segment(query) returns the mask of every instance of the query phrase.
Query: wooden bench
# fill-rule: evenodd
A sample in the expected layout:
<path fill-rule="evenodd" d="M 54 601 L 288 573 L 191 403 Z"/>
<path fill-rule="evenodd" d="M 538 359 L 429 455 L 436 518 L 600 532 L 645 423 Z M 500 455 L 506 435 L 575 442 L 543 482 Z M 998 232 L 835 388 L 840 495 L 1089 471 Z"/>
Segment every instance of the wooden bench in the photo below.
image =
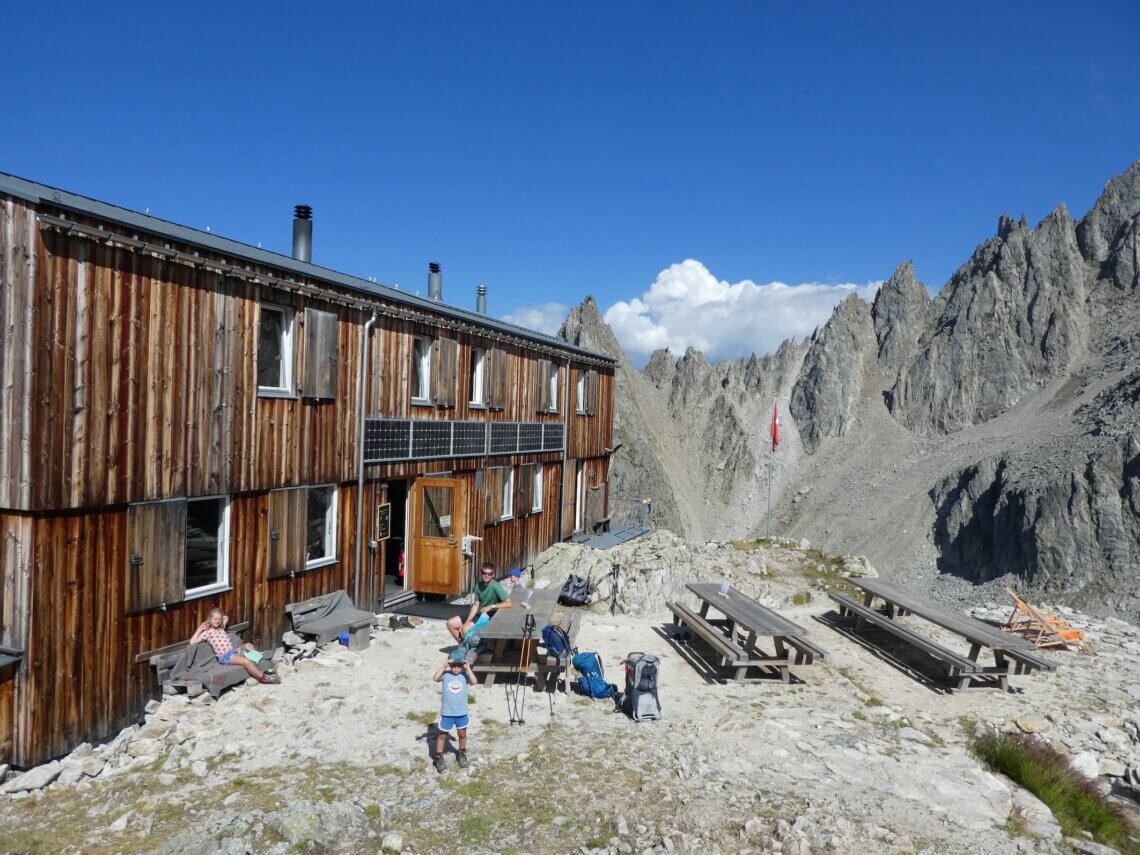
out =
<path fill-rule="evenodd" d="M 966 688 L 969 681 L 968 675 L 980 672 L 984 670 L 978 663 L 952 651 L 933 641 L 915 633 L 888 617 L 860 604 L 841 594 L 829 595 L 840 607 L 840 615 L 850 615 L 856 617 L 856 629 L 860 628 L 864 621 L 883 629 L 945 664 L 951 679 L 960 678 L 959 688 Z"/>
<path fill-rule="evenodd" d="M 291 619 L 294 633 L 315 636 L 318 644 L 324 644 L 337 638 L 345 632 L 349 633 L 348 649 L 354 651 L 366 650 L 369 646 L 371 637 L 371 627 L 376 620 L 375 614 L 354 607 L 344 591 L 338 591 L 287 605 L 284 609 Z"/>
<path fill-rule="evenodd" d="M 770 657 L 751 653 L 731 640 L 717 625 L 730 623 L 722 620 L 710 621 L 679 602 L 672 601 L 665 604 L 673 613 L 673 621 L 675 625 L 682 626 L 690 633 L 700 636 L 719 655 L 721 667 L 735 669 L 735 679 L 742 681 L 747 679 L 748 669 L 752 667 L 764 667 L 776 669 L 783 682 L 790 682 L 791 677 L 789 669 L 797 655 L 790 650 L 783 656 Z"/>
<path fill-rule="evenodd" d="M 1027 651 L 1014 649 L 1006 649 L 1001 651 L 1002 655 L 1016 662 L 1015 674 L 1027 674 L 1036 669 L 1051 672 L 1056 670 L 1056 665 Z"/>
<path fill-rule="evenodd" d="M 787 636 L 784 640 L 785 644 L 793 648 L 797 651 L 794 664 L 801 664 L 810 665 L 817 658 L 824 662 L 830 660 L 830 655 L 826 650 L 802 636 Z"/>

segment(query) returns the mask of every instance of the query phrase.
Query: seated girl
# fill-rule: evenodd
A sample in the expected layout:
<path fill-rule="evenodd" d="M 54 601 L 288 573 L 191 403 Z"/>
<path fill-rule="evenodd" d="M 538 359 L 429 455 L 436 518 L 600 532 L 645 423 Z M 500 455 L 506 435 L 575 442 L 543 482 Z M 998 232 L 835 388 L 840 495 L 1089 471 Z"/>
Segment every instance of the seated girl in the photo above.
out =
<path fill-rule="evenodd" d="M 209 613 L 207 620 L 200 625 L 188 642 L 191 647 L 202 641 L 209 643 L 219 663 L 223 665 L 235 665 L 243 667 L 253 677 L 262 683 L 271 684 L 280 683 L 280 678 L 274 674 L 262 672 L 252 660 L 242 655 L 242 651 L 251 651 L 255 648 L 248 642 L 242 645 L 241 650 L 234 647 L 225 629 L 228 619 L 219 608 L 214 608 Z"/>

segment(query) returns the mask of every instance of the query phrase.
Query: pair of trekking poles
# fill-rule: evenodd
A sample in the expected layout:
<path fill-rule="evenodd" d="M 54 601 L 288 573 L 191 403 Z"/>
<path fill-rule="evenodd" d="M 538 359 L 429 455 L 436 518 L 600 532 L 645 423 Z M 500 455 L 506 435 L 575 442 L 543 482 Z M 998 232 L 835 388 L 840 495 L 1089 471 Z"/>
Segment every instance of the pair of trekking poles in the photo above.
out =
<path fill-rule="evenodd" d="M 509 724 L 525 724 L 526 680 L 534 650 L 536 623 L 533 614 L 528 614 L 524 617 L 523 636 L 514 684 L 509 682 L 504 685 L 508 709 Z M 548 692 L 551 716 L 553 715 L 555 702 L 554 694 L 557 690 L 558 673 L 554 673 L 554 692 Z"/>

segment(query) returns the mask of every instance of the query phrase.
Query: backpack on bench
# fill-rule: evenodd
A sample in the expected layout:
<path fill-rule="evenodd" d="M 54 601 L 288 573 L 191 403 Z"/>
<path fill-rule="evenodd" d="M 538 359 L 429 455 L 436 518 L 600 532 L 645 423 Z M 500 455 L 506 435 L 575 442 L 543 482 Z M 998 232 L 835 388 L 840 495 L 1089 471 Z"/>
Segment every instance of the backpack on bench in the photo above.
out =
<path fill-rule="evenodd" d="M 577 680 L 576 685 L 578 691 L 585 696 L 598 699 L 613 698 L 618 694 L 617 685 L 605 681 L 604 670 L 600 657 L 597 652 L 581 652 L 574 656 L 571 663 L 580 675 Z"/>

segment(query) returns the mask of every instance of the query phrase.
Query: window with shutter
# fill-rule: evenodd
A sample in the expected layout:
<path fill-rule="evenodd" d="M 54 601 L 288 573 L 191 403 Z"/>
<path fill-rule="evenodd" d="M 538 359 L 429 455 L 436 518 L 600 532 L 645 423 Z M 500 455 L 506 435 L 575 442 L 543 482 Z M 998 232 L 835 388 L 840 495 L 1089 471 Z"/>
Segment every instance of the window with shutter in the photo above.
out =
<path fill-rule="evenodd" d="M 305 488 L 270 490 L 268 514 L 269 533 L 268 546 L 268 579 L 274 579 L 293 575 L 304 570 L 306 565 L 308 496 Z"/>
<path fill-rule="evenodd" d="M 184 597 L 184 579 L 186 560 L 185 541 L 187 513 L 187 502 L 182 499 L 130 505 L 128 515 L 128 557 L 126 601 L 128 613 L 158 608 L 181 601 Z"/>
<path fill-rule="evenodd" d="M 485 506 L 484 525 L 495 525 L 500 521 L 502 514 L 502 468 L 485 469 L 483 482 L 484 486 Z"/>
<path fill-rule="evenodd" d="M 543 511 L 543 474 L 544 468 L 542 464 L 534 464 L 531 491 L 531 507 L 532 513 L 537 513 Z"/>
<path fill-rule="evenodd" d="M 338 352 L 337 329 L 337 318 L 335 314 L 306 307 L 304 321 L 304 368 L 301 391 L 304 398 L 326 400 L 335 399 L 336 389 Z"/>
<path fill-rule="evenodd" d="M 536 411 L 541 412 L 547 412 L 550 408 L 550 389 L 551 363 L 546 359 L 536 361 Z"/>
<path fill-rule="evenodd" d="M 293 311 L 285 307 L 263 303 L 259 305 L 258 336 L 256 363 L 258 394 L 273 396 L 293 395 Z"/>
<path fill-rule="evenodd" d="M 412 382 L 411 394 L 413 403 L 420 404 L 430 404 L 430 385 L 432 377 L 432 341 L 425 337 L 417 336 L 413 338 L 412 368 L 411 374 Z"/>
<path fill-rule="evenodd" d="M 433 349 L 432 380 L 433 402 L 437 407 L 455 408 L 457 398 L 458 344 L 455 340 L 441 337 L 436 340 Z"/>
<path fill-rule="evenodd" d="M 596 370 L 590 370 L 587 374 L 586 403 L 586 414 L 592 416 L 596 414 L 598 381 L 598 374 Z"/>

